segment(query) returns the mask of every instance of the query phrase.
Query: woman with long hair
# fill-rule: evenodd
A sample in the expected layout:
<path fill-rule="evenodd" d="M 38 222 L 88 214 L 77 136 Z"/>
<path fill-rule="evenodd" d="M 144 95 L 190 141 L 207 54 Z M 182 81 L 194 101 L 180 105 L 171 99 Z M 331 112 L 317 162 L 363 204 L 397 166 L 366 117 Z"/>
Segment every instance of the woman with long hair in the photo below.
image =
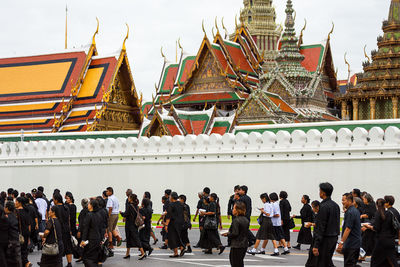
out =
<path fill-rule="evenodd" d="M 97 213 L 99 206 L 97 199 L 92 199 L 88 204 L 88 213 L 86 216 L 84 225 L 82 231 L 82 240 L 80 246 L 84 248 L 83 253 L 83 260 L 85 267 L 99 266 L 98 265 L 101 247 L 100 246 L 101 241 L 100 230 L 100 218 Z"/>
<path fill-rule="evenodd" d="M 362 195 L 363 204 L 361 208 L 362 212 L 360 217 L 361 219 L 361 223 L 371 223 L 375 220 L 375 216 L 377 211 L 376 205 L 372 196 L 368 193 L 364 192 Z M 365 251 L 365 253 L 364 257 L 360 257 L 358 261 L 363 261 L 365 260 L 367 256 L 371 256 L 374 248 L 375 246 L 376 236 L 376 232 L 369 229 L 363 226 L 362 231 L 363 231 L 362 236 L 362 244 L 361 248 Z"/>
<path fill-rule="evenodd" d="M 144 199 L 148 199 L 150 202 L 150 207 L 152 210 L 153 204 L 151 200 L 151 193 L 147 191 L 145 192 L 144 193 L 143 199 L 144 197 Z M 153 245 L 156 245 L 158 241 L 158 237 L 157 239 L 154 233 L 153 228 L 151 228 L 151 230 L 150 234 L 153 239 L 154 240 Z M 150 223 L 151 225 L 151 222 Z"/>
<path fill-rule="evenodd" d="M 254 247 L 247 252 L 252 255 L 259 254 L 265 254 L 265 249 L 268 243 L 268 240 L 275 240 L 274 229 L 272 223 L 271 217 L 273 216 L 269 197 L 267 193 L 260 194 L 260 198 L 263 204 L 263 208 L 259 209 L 261 213 L 259 219 L 260 228 L 259 229 L 256 236 L 256 241 Z M 258 248 L 260 244 L 261 240 L 263 240 L 262 248 L 259 252 Z"/>
<path fill-rule="evenodd" d="M 205 216 L 204 229 L 200 244 L 201 248 L 205 249 L 205 254 L 212 254 L 212 249 L 215 248 L 219 249 L 219 254 L 222 254 L 225 249 L 221 242 L 218 232 L 218 224 L 219 224 L 217 216 L 217 205 L 216 201 L 219 197 L 213 192 L 208 198 L 208 203 L 206 211 L 200 213 L 201 216 Z"/>
<path fill-rule="evenodd" d="M 124 218 L 126 218 L 125 226 L 125 230 L 127 243 L 126 247 L 127 247 L 125 259 L 130 259 L 130 248 L 139 248 L 141 254 L 138 259 L 142 260 L 147 256 L 140 241 L 138 227 L 135 223 L 137 216 L 141 216 L 139 212 L 139 208 L 138 206 L 139 202 L 136 194 L 131 194 L 128 199 L 127 210 L 123 213 L 121 213 Z"/>
<path fill-rule="evenodd" d="M 293 216 L 293 218 L 301 219 L 302 225 L 300 231 L 298 235 L 297 242 L 298 244 L 293 248 L 300 250 L 301 248 L 301 244 L 310 245 L 311 245 L 312 241 L 312 235 L 311 228 L 309 227 L 305 227 L 306 223 L 312 223 L 313 221 L 313 212 L 311 207 L 309 203 L 310 203 L 310 199 L 308 195 L 303 195 L 301 202 L 303 205 L 302 209 L 300 211 L 300 216 Z"/>
<path fill-rule="evenodd" d="M 28 260 L 28 245 L 31 228 L 30 221 L 29 212 L 26 206 L 27 199 L 23 197 L 18 197 L 15 201 L 16 212 L 19 225 L 19 231 L 20 235 L 24 238 L 20 241 L 21 243 L 21 257 L 23 266 L 27 267 L 31 267 L 32 263 Z"/>
<path fill-rule="evenodd" d="M 65 204 L 68 205 L 69 211 L 69 218 L 70 222 L 69 223 L 72 236 L 76 237 L 77 235 L 76 220 L 77 216 L 77 208 L 75 204 L 74 203 L 74 198 L 72 193 L 70 192 L 66 192 L 65 197 Z"/>
<path fill-rule="evenodd" d="M 39 215 L 38 208 L 34 200 L 33 196 L 29 193 L 25 194 L 26 200 L 26 208 L 27 208 L 30 220 L 31 231 L 30 234 L 30 241 L 28 247 L 28 251 L 33 253 L 33 249 L 39 242 L 38 238 L 39 222 L 41 219 Z"/>
<path fill-rule="evenodd" d="M 398 236 L 398 231 L 394 229 L 393 222 L 393 214 L 385 209 L 386 200 L 379 198 L 376 203 L 377 207 L 377 211 L 374 222 L 370 225 L 366 226 L 370 229 L 376 231 L 376 242 L 375 247 L 372 253 L 371 262 L 371 267 L 390 266 L 394 267 L 398 266 L 396 258 L 395 240 Z"/>
<path fill-rule="evenodd" d="M 285 240 L 289 249 L 291 248 L 290 239 L 290 226 L 291 218 L 290 213 L 292 208 L 291 207 L 290 203 L 287 199 L 288 195 L 286 191 L 281 191 L 279 195 L 280 201 L 279 200 L 279 205 L 281 213 L 282 227 L 284 235 Z M 284 245 L 283 242 L 280 242 L 281 245 Z"/>
<path fill-rule="evenodd" d="M 170 196 L 170 203 L 168 206 L 166 217 L 165 228 L 168 235 L 168 245 L 170 249 L 174 251 L 174 255 L 169 256 L 174 258 L 181 256 L 181 257 L 185 254 L 186 250 L 185 251 L 185 246 L 182 241 L 181 234 L 183 228 L 184 222 L 184 208 L 182 204 L 178 200 L 178 195 L 176 192 L 172 192 Z M 178 255 L 178 248 L 181 250 L 180 255 Z"/>
<path fill-rule="evenodd" d="M 40 267 L 62 267 L 63 244 L 62 241 L 62 230 L 61 225 L 56 216 L 56 207 L 54 206 L 49 209 L 49 216 L 42 238 L 44 244 L 49 244 L 49 245 L 57 243 L 58 245 L 58 255 L 45 255 L 46 251 L 42 251 L 42 255 L 40 263 Z"/>
<path fill-rule="evenodd" d="M 0 266 L 7 266 L 6 253 L 7 253 L 8 243 L 8 239 L 9 223 L 5 213 L 2 205 L 0 205 Z"/>

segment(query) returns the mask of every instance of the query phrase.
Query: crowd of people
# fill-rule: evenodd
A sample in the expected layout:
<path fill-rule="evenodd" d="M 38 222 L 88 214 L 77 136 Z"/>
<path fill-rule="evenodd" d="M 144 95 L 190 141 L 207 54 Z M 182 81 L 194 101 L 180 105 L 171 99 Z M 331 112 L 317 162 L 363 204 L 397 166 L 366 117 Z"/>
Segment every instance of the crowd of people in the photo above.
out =
<path fill-rule="evenodd" d="M 229 231 L 222 231 L 223 225 L 218 195 L 206 187 L 198 195 L 199 199 L 193 218 L 185 195 L 166 189 L 162 198 L 163 211 L 157 223 L 162 225 L 161 235 L 163 243 L 160 249 L 168 249 L 172 251 L 171 258 L 183 257 L 187 253 L 192 252 L 188 231 L 192 229 L 192 222 L 199 222 L 200 238 L 194 248 L 201 248 L 204 254 L 212 254 L 215 248 L 220 255 L 227 248 L 222 244 L 220 236 L 227 237 L 231 267 L 243 267 L 245 255 L 266 254 L 266 248 L 269 241 L 274 245 L 270 256 L 289 255 L 292 249 L 301 250 L 303 245 L 309 248 L 309 255 L 305 266 L 328 267 L 334 266 L 332 259 L 335 251 L 344 255 L 344 266 L 355 266 L 371 255 L 371 266 L 397 266 L 395 240 L 400 237 L 400 213 L 393 207 L 395 200 L 393 196 L 386 196 L 375 201 L 370 194 L 356 189 L 343 194 L 342 201 L 344 219 L 341 225 L 341 208 L 332 200 L 333 186 L 328 183 L 321 183 L 319 187 L 321 201 L 311 201 L 309 195 L 302 195 L 301 202 L 303 206 L 297 215 L 293 215 L 287 192 L 260 194 L 261 205 L 257 221 L 260 227 L 255 237 L 250 230 L 250 224 L 252 212 L 252 201 L 248 194 L 248 186 L 234 186 L 234 194 L 229 198 L 227 214 L 231 222 Z M 12 188 L 0 193 L 0 266 L 34 266 L 29 260 L 29 254 L 35 249 L 43 251 L 39 266 L 61 267 L 65 256 L 67 267 L 72 266 L 73 257 L 86 266 L 101 266 L 108 257 L 112 257 L 114 248 L 126 241 L 126 253 L 123 259 L 128 261 L 131 256 L 131 249 L 136 248 L 139 252 L 138 260 L 142 260 L 151 255 L 158 240 L 152 226 L 153 209 L 150 192 L 145 192 L 141 200 L 131 189 L 126 190 L 125 210 L 121 212 L 120 203 L 114 193 L 113 187 L 109 187 L 99 196 L 81 200 L 82 208 L 77 216 L 77 209 L 72 192 L 67 192 L 62 196 L 60 190 L 55 189 L 50 199 L 46 197 L 43 186 L 39 186 L 29 193 L 19 192 Z M 296 227 L 294 219 L 301 219 L 301 226 L 297 239 L 297 245 L 291 247 L 290 230 Z M 121 215 L 125 224 L 125 239 L 124 241 L 117 224 Z"/>

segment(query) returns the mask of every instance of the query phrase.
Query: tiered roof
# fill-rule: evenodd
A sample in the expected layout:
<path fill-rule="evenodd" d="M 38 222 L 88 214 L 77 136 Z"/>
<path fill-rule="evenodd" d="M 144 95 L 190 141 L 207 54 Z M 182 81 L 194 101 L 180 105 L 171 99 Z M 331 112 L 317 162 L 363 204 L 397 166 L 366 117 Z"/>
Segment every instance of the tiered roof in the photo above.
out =
<path fill-rule="evenodd" d="M 120 82 L 119 72 L 123 72 L 130 87 L 130 105 L 132 109 L 132 115 L 136 120 L 137 127 L 129 127 L 129 122 L 126 129 L 139 129 L 141 123 L 140 102 L 137 96 L 126 55 L 125 42 L 120 52 L 114 56 L 104 57 L 97 56 L 97 50 L 95 40 L 98 28 L 90 44 L 81 50 L 71 51 L 46 55 L 12 58 L 0 59 L 0 133 L 18 133 L 22 131 L 36 133 L 64 131 L 76 131 L 99 130 L 99 121 L 104 120 L 104 116 L 109 115 L 106 111 L 108 105 L 112 105 L 110 101 L 110 96 Z"/>

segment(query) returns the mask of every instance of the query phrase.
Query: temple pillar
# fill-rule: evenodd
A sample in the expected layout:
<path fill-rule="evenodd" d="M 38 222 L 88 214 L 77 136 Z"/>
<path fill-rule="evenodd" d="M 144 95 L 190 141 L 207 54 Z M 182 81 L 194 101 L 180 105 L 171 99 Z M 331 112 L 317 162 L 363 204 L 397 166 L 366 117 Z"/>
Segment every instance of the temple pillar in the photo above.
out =
<path fill-rule="evenodd" d="M 393 119 L 397 119 L 398 117 L 398 97 L 394 97 L 392 98 L 393 114 Z"/>
<path fill-rule="evenodd" d="M 342 101 L 341 104 L 341 108 L 342 120 L 346 120 L 347 114 L 347 105 L 346 101 Z"/>
<path fill-rule="evenodd" d="M 353 120 L 359 120 L 359 100 L 357 99 L 353 99 L 352 103 L 353 105 Z"/>
<path fill-rule="evenodd" d="M 370 98 L 370 118 L 371 120 L 375 120 L 376 118 L 376 99 L 374 98 Z"/>

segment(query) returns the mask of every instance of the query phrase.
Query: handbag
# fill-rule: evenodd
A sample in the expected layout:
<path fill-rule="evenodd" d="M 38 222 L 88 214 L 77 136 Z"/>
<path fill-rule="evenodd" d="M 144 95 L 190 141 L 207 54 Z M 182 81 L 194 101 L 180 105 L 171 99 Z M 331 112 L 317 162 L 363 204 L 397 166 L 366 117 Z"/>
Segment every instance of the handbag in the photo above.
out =
<path fill-rule="evenodd" d="M 296 226 L 293 218 L 291 218 L 288 224 L 288 228 L 290 229 L 294 229 Z"/>
<path fill-rule="evenodd" d="M 218 224 L 216 219 L 215 216 L 207 216 L 205 219 L 204 225 L 204 229 L 209 230 L 217 230 L 218 228 Z"/>
<path fill-rule="evenodd" d="M 400 223 L 397 218 L 392 211 L 389 210 L 389 211 L 392 215 L 392 223 L 393 227 L 396 231 L 400 231 Z"/>
<path fill-rule="evenodd" d="M 59 253 L 58 239 L 57 238 L 56 228 L 53 218 L 52 220 L 53 227 L 54 229 L 55 242 L 56 243 L 52 244 L 45 243 L 42 248 L 42 254 L 52 256 L 58 255 Z"/>
<path fill-rule="evenodd" d="M 25 239 L 23 235 L 21 234 L 22 232 L 21 222 L 19 213 L 16 215 L 18 215 L 19 229 L 19 237 L 18 235 L 19 239 L 19 242 L 22 246 L 25 242 Z"/>
<path fill-rule="evenodd" d="M 261 215 L 257 218 L 257 222 L 260 224 L 258 225 L 262 225 L 263 221 L 263 216 L 264 218 L 263 214 L 259 214 Z"/>
<path fill-rule="evenodd" d="M 131 204 L 131 205 L 136 212 L 137 213 L 135 221 L 135 225 L 139 228 L 143 228 L 144 222 L 143 218 L 139 212 L 135 207 L 135 206 Z"/>

